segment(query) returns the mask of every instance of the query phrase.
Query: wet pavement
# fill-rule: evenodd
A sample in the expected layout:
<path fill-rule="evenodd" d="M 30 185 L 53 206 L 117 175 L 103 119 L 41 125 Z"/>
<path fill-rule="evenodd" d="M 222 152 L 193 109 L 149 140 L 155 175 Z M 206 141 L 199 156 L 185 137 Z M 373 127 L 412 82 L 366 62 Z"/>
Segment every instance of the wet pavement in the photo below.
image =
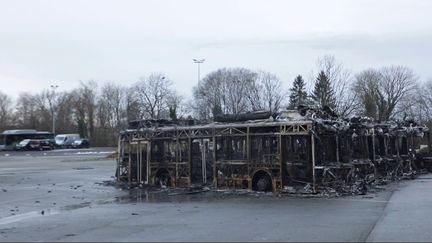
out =
<path fill-rule="evenodd" d="M 167 191 L 139 189 L 126 190 L 112 185 L 116 161 L 104 158 L 106 154 L 94 154 L 86 154 L 47 156 L 38 153 L 31 156 L 0 156 L 0 241 L 367 241 L 432 241 L 428 218 L 432 218 L 432 210 L 429 206 L 432 199 L 432 174 L 423 175 L 415 180 L 396 182 L 386 186 L 386 190 L 379 191 L 361 196 L 348 196 L 336 198 L 306 198 L 297 196 L 225 191 L 216 192 L 203 190 L 197 193 L 186 190 L 171 190 Z"/>
<path fill-rule="evenodd" d="M 25 150 L 27 151 L 0 151 L 0 158 L 3 157 L 36 157 L 57 156 L 62 156 L 60 157 L 69 156 L 100 156 L 107 155 L 111 154 L 116 151 L 116 148 L 108 147 L 93 147 L 89 148 L 69 149 L 59 149 L 39 151 Z"/>

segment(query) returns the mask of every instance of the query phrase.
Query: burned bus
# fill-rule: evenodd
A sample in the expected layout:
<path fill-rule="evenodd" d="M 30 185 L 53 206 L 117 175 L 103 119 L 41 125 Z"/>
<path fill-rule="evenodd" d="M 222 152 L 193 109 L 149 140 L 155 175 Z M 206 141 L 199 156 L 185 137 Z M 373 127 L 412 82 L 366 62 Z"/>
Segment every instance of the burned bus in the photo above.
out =
<path fill-rule="evenodd" d="M 175 187 L 185 187 L 198 184 L 203 185 L 210 185 L 215 188 L 246 189 L 260 191 L 278 191 L 289 185 L 309 184 L 314 192 L 318 185 L 338 182 L 349 183 L 360 178 L 375 177 L 390 170 L 391 159 L 397 158 L 402 173 L 410 168 L 405 168 L 405 161 L 414 161 L 415 157 L 408 153 L 422 142 L 413 143 L 415 137 L 423 138 L 428 132 L 425 127 L 415 126 L 402 132 L 391 126 L 385 131 L 370 119 L 366 118 L 341 119 L 328 112 L 309 109 L 298 111 L 286 111 L 278 114 L 262 113 L 251 113 L 247 115 L 226 116 L 211 123 L 200 123 L 193 121 L 178 123 L 162 120 L 146 120 L 134 122 L 131 127 L 120 134 L 118 144 L 117 180 L 134 185 L 142 184 Z"/>

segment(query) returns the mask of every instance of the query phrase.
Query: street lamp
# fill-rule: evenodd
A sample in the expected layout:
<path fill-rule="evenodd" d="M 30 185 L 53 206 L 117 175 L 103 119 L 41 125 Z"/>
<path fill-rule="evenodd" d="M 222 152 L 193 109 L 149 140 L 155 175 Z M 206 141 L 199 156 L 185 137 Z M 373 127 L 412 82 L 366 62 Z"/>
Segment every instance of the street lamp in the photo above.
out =
<path fill-rule="evenodd" d="M 204 59 L 193 59 L 194 63 L 198 64 L 198 84 L 200 81 L 200 64 L 204 62 L 206 60 Z"/>
<path fill-rule="evenodd" d="M 51 102 L 50 103 L 52 115 L 52 133 L 55 134 L 55 117 L 54 104 L 55 94 L 55 90 L 60 86 L 56 85 L 50 85 L 50 86 L 52 89 L 53 90 Z"/>

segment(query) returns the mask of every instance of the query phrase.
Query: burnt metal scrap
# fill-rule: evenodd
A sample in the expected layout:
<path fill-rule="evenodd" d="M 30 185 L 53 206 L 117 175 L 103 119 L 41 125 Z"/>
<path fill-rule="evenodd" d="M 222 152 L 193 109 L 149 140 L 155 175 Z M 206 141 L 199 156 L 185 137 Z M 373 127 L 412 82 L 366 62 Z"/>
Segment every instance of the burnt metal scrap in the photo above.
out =
<path fill-rule="evenodd" d="M 164 187 L 190 187 L 194 185 L 204 185 L 217 189 L 244 189 L 260 191 L 298 191 L 291 188 L 299 188 L 305 193 L 330 192 L 364 194 L 371 186 L 383 184 L 387 181 L 414 177 L 417 173 L 431 168 L 432 161 L 429 131 L 427 127 L 412 121 L 400 121 L 376 122 L 367 117 L 340 118 L 330 108 L 316 109 L 300 106 L 299 110 L 292 110 L 274 114 L 267 112 L 258 112 L 235 115 L 225 115 L 216 117 L 214 122 L 193 121 L 145 120 L 130 122 L 130 128 L 120 134 L 118 144 L 117 180 L 125 182 L 129 185 L 150 185 Z"/>
<path fill-rule="evenodd" d="M 243 122 L 253 120 L 267 119 L 268 118 L 277 115 L 267 111 L 254 111 L 256 112 L 251 112 L 240 114 L 227 114 L 219 115 L 215 116 L 214 121 L 219 122 Z"/>

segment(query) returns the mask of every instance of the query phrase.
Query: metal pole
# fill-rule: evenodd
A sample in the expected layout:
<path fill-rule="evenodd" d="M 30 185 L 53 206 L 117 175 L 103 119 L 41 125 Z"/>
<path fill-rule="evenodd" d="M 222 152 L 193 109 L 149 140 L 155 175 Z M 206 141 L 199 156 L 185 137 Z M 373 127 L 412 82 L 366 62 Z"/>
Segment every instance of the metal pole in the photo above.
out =
<path fill-rule="evenodd" d="M 206 141 L 203 139 L 201 139 L 201 145 L 202 161 L 202 169 L 203 183 L 206 184 Z"/>
<path fill-rule="evenodd" d="M 136 177 L 137 175 L 136 181 L 137 179 L 137 184 L 140 184 L 141 182 L 141 162 L 140 149 L 141 151 L 140 146 L 141 146 L 140 142 L 137 142 L 137 149 L 136 147 L 137 159 L 136 164 L 137 172 Z"/>
<path fill-rule="evenodd" d="M 338 162 L 340 161 L 339 154 L 339 137 L 338 135 L 340 134 L 337 134 L 336 137 L 336 161 Z"/>
<path fill-rule="evenodd" d="M 151 142 L 146 141 L 148 142 L 146 144 L 147 148 L 146 146 L 147 151 L 146 166 L 146 180 L 147 184 L 150 184 L 150 169 L 151 169 L 150 165 L 151 161 L 150 162 L 151 158 Z"/>
<path fill-rule="evenodd" d="M 376 146 L 375 143 L 375 128 L 373 128 L 372 131 L 372 150 L 373 148 L 372 154 L 372 158 L 374 166 L 374 176 L 377 177 L 378 175 L 378 164 L 376 160 L 375 147 Z"/>
<path fill-rule="evenodd" d="M 127 141 L 129 142 L 128 151 L 128 183 L 130 186 L 131 182 L 131 178 L 132 172 L 131 174 L 132 165 L 131 154 L 132 150 L 131 146 L 132 147 L 131 141 Z"/>
<path fill-rule="evenodd" d="M 312 162 L 312 174 L 313 192 L 316 193 L 316 180 L 315 163 L 315 140 L 314 135 L 312 132 L 311 138 Z"/>
<path fill-rule="evenodd" d="M 55 115 L 53 110 L 52 119 L 52 132 L 55 136 Z"/>
<path fill-rule="evenodd" d="M 200 81 L 200 64 L 204 62 L 206 60 L 204 59 L 193 59 L 194 63 L 196 63 L 198 66 L 198 71 L 197 69 L 198 73 L 197 73 L 198 75 L 198 85 Z"/>
<path fill-rule="evenodd" d="M 198 66 L 198 84 L 200 81 L 200 64 L 201 64 L 199 61 Z"/>

